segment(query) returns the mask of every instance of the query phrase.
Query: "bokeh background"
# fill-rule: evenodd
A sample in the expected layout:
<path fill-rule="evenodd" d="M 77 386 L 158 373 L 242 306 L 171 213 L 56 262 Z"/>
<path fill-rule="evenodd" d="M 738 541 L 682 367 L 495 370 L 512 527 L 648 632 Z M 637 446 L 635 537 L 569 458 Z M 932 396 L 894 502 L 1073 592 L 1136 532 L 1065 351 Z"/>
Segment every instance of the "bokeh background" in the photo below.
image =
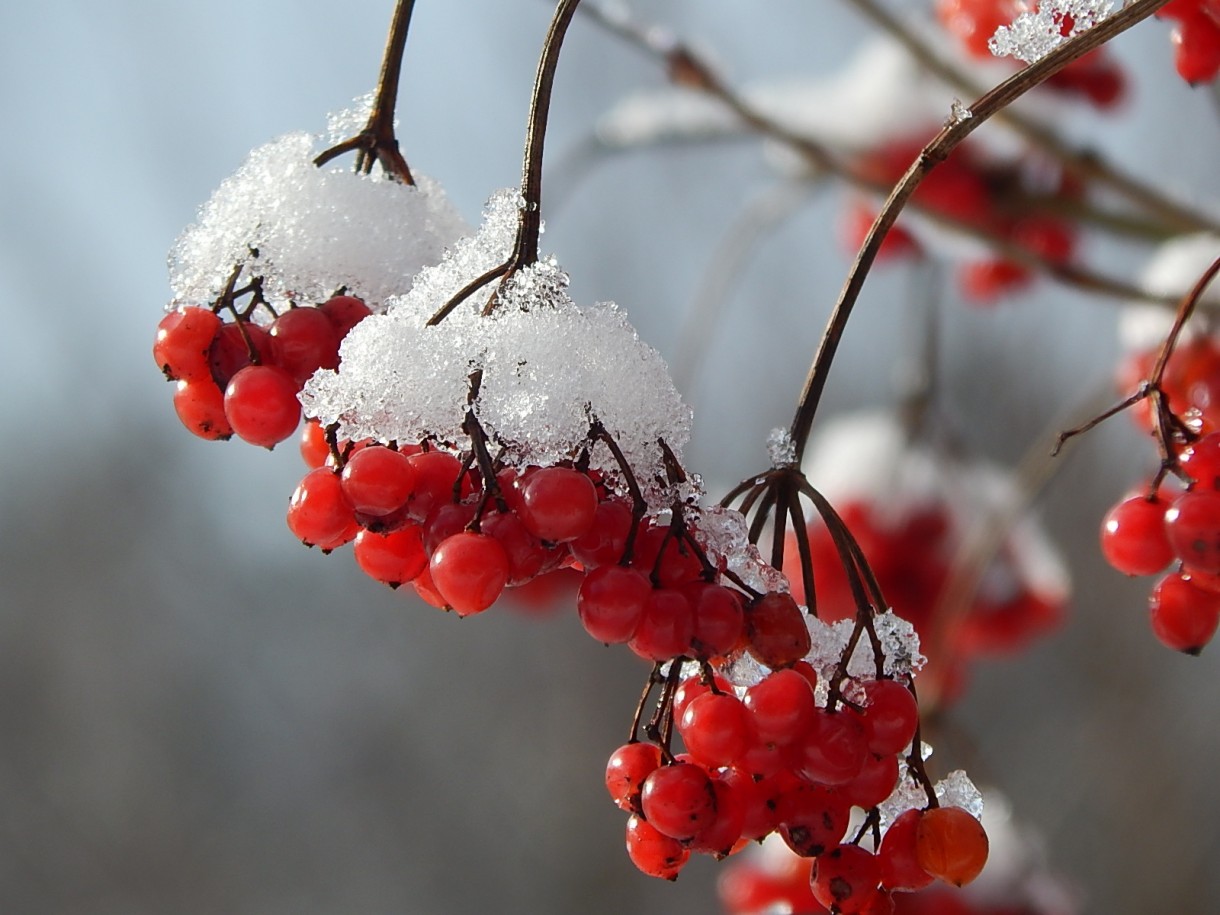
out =
<path fill-rule="evenodd" d="M 325 115 L 373 87 L 391 3 L 207 2 L 0 3 L 0 382 L 0 913 L 526 913 L 716 913 L 713 865 L 700 860 L 673 887 L 639 876 L 622 852 L 623 817 L 603 797 L 604 758 L 622 740 L 646 668 L 626 652 L 593 645 L 567 607 L 545 622 L 498 609 L 463 623 L 368 582 L 345 555 L 324 557 L 295 543 L 281 519 L 301 466 L 291 445 L 269 454 L 194 440 L 178 425 L 148 351 L 167 291 L 165 252 L 197 208 L 252 147 L 289 130 L 323 128 Z M 1095 554 L 1098 517 L 1154 460 L 1150 447 L 1121 419 L 1091 435 L 1060 468 L 1039 505 L 1077 580 L 1072 617 L 1061 634 L 1018 659 L 977 668 L 972 688 L 950 716 L 937 756 L 1002 790 L 1091 913 L 1213 912 L 1220 897 L 1217 656 L 1176 657 L 1154 642 L 1143 616 L 1148 582 L 1123 582 Z M 778 180 L 757 142 L 614 155 L 558 189 L 544 242 L 570 270 L 577 299 L 616 299 L 651 343 L 673 354 L 686 311 L 733 219 Z M 764 465 L 766 431 L 789 420 L 797 388 L 848 261 L 832 232 L 837 197 L 818 197 L 762 242 L 735 284 L 690 394 L 697 420 L 687 464 L 705 475 L 714 494 Z M 551 7 L 540 0 L 420 2 L 403 77 L 401 137 L 412 165 L 440 179 L 470 220 L 493 189 L 517 183 L 529 87 Z M 1109 377 L 1115 355 L 1115 303 L 1042 285 L 992 311 L 971 310 L 947 297 L 940 406 L 971 451 L 1009 465 Z M 1117 116 L 1076 115 L 1068 134 L 1201 202 L 1220 198 L 1217 119 L 1206 90 L 1189 91 L 1170 69 L 1167 26 L 1148 22 L 1115 48 L 1134 76 L 1130 101 Z M 639 0 L 631 8 L 709 47 L 733 81 L 744 84 L 835 72 L 869 28 L 832 0 Z M 896 369 L 909 360 L 910 275 L 899 269 L 875 276 L 848 333 L 825 404 L 827 413 L 894 403 Z M 577 21 L 561 62 L 549 150 L 557 162 L 584 143 L 600 113 L 625 94 L 662 85 L 657 65 L 585 21 Z M 1097 243 L 1087 249 L 1092 262 L 1131 276 L 1138 252 Z"/>

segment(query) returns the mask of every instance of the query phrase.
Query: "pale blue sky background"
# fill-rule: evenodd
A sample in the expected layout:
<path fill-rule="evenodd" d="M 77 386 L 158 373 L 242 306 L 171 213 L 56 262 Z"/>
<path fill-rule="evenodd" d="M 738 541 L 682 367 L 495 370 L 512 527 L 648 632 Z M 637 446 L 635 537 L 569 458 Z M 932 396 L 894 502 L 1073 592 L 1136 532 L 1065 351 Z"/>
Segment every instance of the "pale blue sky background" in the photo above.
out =
<path fill-rule="evenodd" d="M 321 128 L 324 116 L 372 87 L 391 7 L 387 0 L 327 4 L 217 1 L 0 4 L 0 430 L 0 809 L 0 910 L 31 913 L 300 912 L 712 912 L 710 867 L 697 869 L 673 889 L 638 878 L 620 851 L 622 819 L 600 795 L 600 766 L 624 730 L 644 671 L 630 659 L 586 644 L 570 617 L 542 626 L 505 614 L 458 625 L 375 588 L 351 571 L 349 558 L 306 553 L 283 530 L 282 509 L 300 471 L 295 454 L 198 443 L 179 429 L 148 352 L 166 294 L 165 251 L 212 189 L 252 148 L 285 131 Z M 1107 913 L 1147 911 L 1152 875 L 1183 894 L 1163 911 L 1204 911 L 1217 890 L 1214 755 L 1220 741 L 1214 656 L 1189 665 L 1151 643 L 1140 610 L 1147 584 L 1118 582 L 1098 565 L 1091 540 L 1099 514 L 1153 459 L 1134 435 L 1118 427 L 1091 440 L 1050 491 L 1049 520 L 1078 561 L 1077 617 L 1061 640 L 1032 654 L 1035 682 L 1010 663 L 985 671 L 955 721 L 952 753 L 1004 787 L 1046 836 L 1054 857 Z M 579 299 L 616 299 L 655 346 L 672 353 L 679 320 L 729 220 L 774 180 L 756 145 L 632 154 L 604 164 L 553 210 L 545 242 L 569 269 Z M 420 0 L 403 79 L 401 140 L 412 164 L 439 179 L 471 220 L 492 190 L 516 182 L 529 88 L 550 5 L 534 0 Z M 832 239 L 833 196 L 795 217 L 750 262 L 692 396 L 698 412 L 689 464 L 722 486 L 761 467 L 767 429 L 784 422 L 846 262 Z M 949 305 L 944 403 L 973 449 L 1010 463 L 1059 410 L 1104 376 L 1113 351 L 1112 305 L 1041 288 L 1041 294 L 985 313 Z M 1120 57 L 1140 74 L 1128 112 L 1116 120 L 1083 115 L 1071 129 L 1126 164 L 1211 200 L 1220 197 L 1215 109 L 1170 73 L 1165 25 L 1150 24 L 1121 43 Z M 739 83 L 828 71 L 843 62 L 866 28 L 831 0 L 674 0 L 633 5 L 707 44 Z M 655 64 L 580 21 L 561 60 L 550 152 L 572 149 L 614 98 L 661 82 Z M 904 273 L 870 283 L 827 397 L 831 409 L 887 402 L 903 342 Z M 1113 271 L 1131 270 L 1125 250 L 1091 249 Z"/>

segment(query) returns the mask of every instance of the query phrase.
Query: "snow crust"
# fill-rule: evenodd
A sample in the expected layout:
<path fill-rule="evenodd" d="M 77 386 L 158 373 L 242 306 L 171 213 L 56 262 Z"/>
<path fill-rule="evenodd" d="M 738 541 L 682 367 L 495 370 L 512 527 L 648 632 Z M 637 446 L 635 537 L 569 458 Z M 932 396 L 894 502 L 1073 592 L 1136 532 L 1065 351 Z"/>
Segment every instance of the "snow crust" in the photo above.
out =
<path fill-rule="evenodd" d="M 427 323 L 460 289 L 508 260 L 515 241 L 522 201 L 518 190 L 507 190 L 490 199 L 481 230 L 454 243 L 439 263 L 421 270 L 408 294 L 389 298 L 385 314 L 371 316 L 351 331 L 342 345 L 339 371 L 321 371 L 307 382 L 300 396 L 307 414 L 327 424 L 337 421 L 341 438 L 413 442 L 429 439 L 453 446 L 467 440 L 463 427 L 476 372 L 479 390 L 469 406 L 491 442 L 490 450 L 512 465 L 545 464 L 575 458 L 587 442 L 591 422 L 600 421 L 617 442 L 654 509 L 669 506 L 674 493 L 665 483 L 660 439 L 679 457 L 689 437 L 691 414 L 677 392 L 658 353 L 640 339 L 623 313 L 612 302 L 579 307 L 567 293 L 568 277 L 551 257 L 515 272 L 502 287 L 498 279 L 489 281 L 434 326 Z M 608 447 L 598 444 L 591 449 L 591 466 L 618 478 L 618 466 Z M 482 314 L 493 293 L 497 300 L 489 315 Z"/>
<path fill-rule="evenodd" d="M 412 276 L 423 266 L 439 260 L 445 248 L 468 230 L 437 182 L 414 171 L 415 187 L 387 179 L 377 165 L 368 176 L 354 172 L 350 153 L 319 169 L 312 160 L 324 150 L 359 131 L 367 118 L 371 98 L 364 98 L 351 109 L 331 115 L 326 134 L 289 133 L 253 150 L 235 174 L 224 180 L 175 243 L 169 257 L 172 308 L 209 304 L 219 297 L 235 266 L 242 266 L 238 287 L 261 275 L 265 297 L 274 304 L 290 300 L 305 303 L 322 302 L 342 286 L 378 312 L 388 297 L 409 290 Z M 258 321 L 271 316 L 255 314 Z"/>
<path fill-rule="evenodd" d="M 1112 0 L 1043 0 L 1035 10 L 1022 13 L 1011 25 L 999 27 L 988 44 L 993 55 L 1000 57 L 1010 56 L 1027 63 L 1033 63 L 1043 58 L 1069 39 L 1091 28 L 1111 14 L 1114 7 Z"/>

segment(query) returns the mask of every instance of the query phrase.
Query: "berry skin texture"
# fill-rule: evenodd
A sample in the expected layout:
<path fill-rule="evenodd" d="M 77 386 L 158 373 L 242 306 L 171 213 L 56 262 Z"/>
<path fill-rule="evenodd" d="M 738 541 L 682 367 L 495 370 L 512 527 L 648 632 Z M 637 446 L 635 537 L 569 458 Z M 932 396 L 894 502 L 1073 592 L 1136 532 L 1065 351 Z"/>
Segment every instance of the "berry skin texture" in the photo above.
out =
<path fill-rule="evenodd" d="M 593 525 L 598 505 L 597 491 L 589 477 L 571 468 L 555 466 L 542 468 L 528 475 L 521 485 L 521 505 L 518 512 L 527 529 L 542 541 L 560 543 L 575 540 L 589 532 Z"/>
<path fill-rule="evenodd" d="M 1162 571 L 1175 557 L 1166 530 L 1165 519 L 1166 503 L 1158 498 L 1150 499 L 1140 496 L 1135 496 L 1117 504 L 1107 514 L 1103 520 L 1100 538 L 1102 553 L 1111 566 L 1127 575 L 1151 575 Z"/>
<path fill-rule="evenodd" d="M 174 380 L 197 380 L 210 378 L 208 355 L 212 340 L 223 322 L 207 308 L 187 307 L 179 311 L 168 313 L 159 324 L 153 350 L 154 360 L 167 378 Z"/>
<path fill-rule="evenodd" d="M 693 699 L 686 707 L 677 726 L 688 751 L 696 762 L 714 768 L 733 765 L 747 752 L 756 738 L 752 717 L 741 700 L 732 695 L 709 691 Z"/>
<path fill-rule="evenodd" d="M 877 755 L 891 755 L 899 753 L 911 743 L 919 722 L 919 710 L 914 696 L 906 686 L 894 680 L 876 680 L 865 683 L 864 688 L 868 703 L 864 714 L 869 750 Z"/>
<path fill-rule="evenodd" d="M 1178 497 L 1165 514 L 1165 524 L 1169 541 L 1178 557 L 1187 565 L 1207 573 L 1220 573 L 1220 492 L 1212 490 L 1191 490 Z"/>
<path fill-rule="evenodd" d="M 226 440 L 232 437 L 233 429 L 225 414 L 223 394 L 210 378 L 199 380 L 178 380 L 173 400 L 175 410 L 181 422 L 194 435 L 209 440 Z"/>
<path fill-rule="evenodd" d="M 710 779 L 703 767 L 690 763 L 677 763 L 658 768 L 647 777 L 641 789 L 640 802 L 644 817 L 651 826 L 661 834 L 680 841 L 688 840 L 711 825 L 716 817 L 715 793 Z"/>
<path fill-rule="evenodd" d="M 639 870 L 647 875 L 671 881 L 675 881 L 681 869 L 689 859 L 690 853 L 678 840 L 665 836 L 638 816 L 634 815 L 629 818 L 626 829 L 626 849 L 629 857 Z"/>
<path fill-rule="evenodd" d="M 623 745 L 611 754 L 605 771 L 605 786 L 616 806 L 624 810 L 638 812 L 642 786 L 647 777 L 661 765 L 661 751 L 656 745 L 637 741 Z"/>
<path fill-rule="evenodd" d="M 343 495 L 338 475 L 325 467 L 307 473 L 292 495 L 287 515 L 287 523 L 292 533 L 308 546 L 316 546 L 325 551 L 329 551 L 355 538 L 359 530 L 352 508 Z"/>
<path fill-rule="evenodd" d="M 1188 577 L 1175 573 L 1167 576 L 1158 583 L 1150 596 L 1150 621 L 1154 634 L 1167 647 L 1196 657 L 1214 636 L 1220 623 L 1220 594 L 1198 588 Z"/>
<path fill-rule="evenodd" d="M 412 494 L 416 481 L 416 472 L 407 455 L 387 447 L 375 446 L 362 449 L 351 456 L 343 468 L 341 480 L 345 495 L 358 513 L 379 518 L 390 514 L 401 508 Z"/>
<path fill-rule="evenodd" d="M 590 572 L 581 584 L 577 599 L 577 607 L 583 626 L 593 638 L 606 644 L 625 643 L 633 638 L 643 617 L 645 606 L 652 592 L 652 587 L 646 575 L 633 568 L 607 564 Z"/>
<path fill-rule="evenodd" d="M 269 329 L 275 344 L 275 351 L 278 364 L 292 375 L 298 384 L 302 384 L 320 368 L 333 370 L 339 366 L 338 349 L 339 339 L 332 323 L 322 312 L 314 308 L 292 308 L 278 316 Z"/>
<path fill-rule="evenodd" d="M 294 434 L 301 419 L 301 407 L 297 397 L 298 386 L 291 376 L 281 368 L 269 365 L 249 365 L 234 374 L 224 393 L 224 407 L 226 416 L 235 433 L 249 443 L 270 449 Z"/>
<path fill-rule="evenodd" d="M 409 524 L 397 530 L 384 533 L 363 530 L 356 536 L 353 549 L 354 557 L 362 570 L 373 579 L 395 588 L 404 583 L 414 580 L 428 565 L 428 558 L 424 549 L 419 525 Z"/>
<path fill-rule="evenodd" d="M 444 540 L 432 555 L 429 565 L 431 581 L 438 593 L 459 616 L 467 616 L 482 612 L 492 605 L 504 589 L 509 576 L 509 560 L 503 548 L 493 537 L 465 530 Z"/>
<path fill-rule="evenodd" d="M 922 889 L 936 879 L 919 865 L 916 853 L 916 833 L 923 811 L 918 809 L 911 809 L 898 816 L 886 831 L 878 852 L 878 857 L 881 867 L 881 884 L 892 890 L 912 891 Z"/>
<path fill-rule="evenodd" d="M 773 669 L 788 667 L 805 657 L 811 649 L 812 642 L 801 611 L 793 598 L 786 593 L 772 592 L 761 597 L 746 608 L 746 622 L 747 650 L 759 662 Z"/>
<path fill-rule="evenodd" d="M 929 874 L 955 886 L 961 887 L 973 881 L 981 872 L 987 860 L 989 848 L 987 835 L 979 821 L 963 808 L 946 806 L 923 811 L 916 828 L 915 847 L 918 864 Z"/>
<path fill-rule="evenodd" d="M 816 858 L 810 884 L 815 897 L 821 904 L 847 915 L 864 912 L 878 890 L 880 875 L 880 866 L 875 855 L 857 845 L 838 845 Z"/>

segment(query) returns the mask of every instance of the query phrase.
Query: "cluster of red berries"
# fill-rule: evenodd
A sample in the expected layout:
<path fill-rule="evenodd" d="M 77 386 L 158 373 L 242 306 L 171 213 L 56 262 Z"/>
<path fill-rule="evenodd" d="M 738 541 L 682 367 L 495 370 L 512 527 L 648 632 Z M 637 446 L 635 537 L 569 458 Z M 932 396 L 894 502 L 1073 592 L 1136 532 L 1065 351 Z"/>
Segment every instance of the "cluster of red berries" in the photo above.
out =
<path fill-rule="evenodd" d="M 614 492 L 598 474 L 562 465 L 498 469 L 489 488 L 476 462 L 465 464 L 450 451 L 419 446 L 328 442 L 325 431 L 312 420 L 303 433 L 302 453 L 311 468 L 292 495 L 287 517 L 289 527 L 304 543 L 329 551 L 353 540 L 356 563 L 373 579 L 395 587 L 408 581 L 427 602 L 465 616 L 487 610 L 507 588 L 521 587 L 559 569 L 574 568 L 583 571 L 576 604 L 585 631 L 604 644 L 626 643 L 638 656 L 656 663 L 682 657 L 710 660 L 747 648 L 763 663 L 779 666 L 804 657 L 811 643 L 800 608 L 786 593 L 751 596 L 716 582 L 721 571 L 710 562 L 696 531 L 682 518 L 661 519 L 636 511 L 631 500 Z"/>
<path fill-rule="evenodd" d="M 942 25 L 971 56 L 984 59 L 992 57 L 989 41 L 999 28 L 1009 25 L 1032 5 L 1022 0 L 936 0 L 936 13 Z M 1045 88 L 1085 100 L 1102 109 L 1113 107 L 1121 101 L 1126 92 L 1126 78 L 1123 70 L 1103 48 L 1098 48 L 1076 60 L 1046 81 Z M 1059 24 L 1065 36 L 1070 35 L 1074 25 L 1068 16 Z M 1185 0 L 1197 4 L 1200 0 Z"/>
<path fill-rule="evenodd" d="M 1117 503 L 1104 518 L 1101 531 L 1101 548 L 1106 559 L 1114 568 L 1129 575 L 1151 575 L 1161 573 L 1172 564 L 1176 567 L 1161 578 L 1154 587 L 1150 599 L 1150 623 L 1157 638 L 1172 649 L 1196 655 L 1210 642 L 1220 625 L 1220 433 L 1211 433 L 1183 449 L 1174 459 L 1188 486 L 1181 492 L 1169 495 L 1162 486 L 1153 492 L 1131 496 Z"/>
<path fill-rule="evenodd" d="M 884 913 L 892 891 L 917 890 L 940 878 L 959 887 L 973 880 L 985 864 L 988 838 L 977 820 L 962 808 L 949 806 L 907 810 L 895 819 L 873 853 L 860 846 L 866 830 L 853 840 L 846 840 L 853 806 L 866 812 L 866 823 L 877 823 L 877 807 L 893 793 L 899 781 L 902 756 L 918 733 L 918 708 L 909 689 L 894 679 L 857 682 L 861 702 L 819 705 L 815 696 L 816 673 L 805 661 L 773 671 L 739 695 L 725 680 L 707 675 L 690 677 L 662 696 L 662 720 L 674 724 L 687 752 L 673 756 L 665 744 L 633 740 L 613 752 L 607 765 L 606 786 L 614 802 L 629 814 L 626 843 L 630 858 L 643 873 L 673 880 L 694 851 L 723 858 L 774 833 L 797 855 L 814 861 L 809 887 L 819 903 L 840 913 Z"/>
<path fill-rule="evenodd" d="M 1003 588 L 979 588 L 953 620 L 946 619 L 958 545 L 954 519 L 945 504 L 930 500 L 902 507 L 856 498 L 840 502 L 839 513 L 863 549 L 885 594 L 915 628 L 923 645 L 931 647 L 929 665 L 920 673 L 923 697 L 935 697 L 937 702 L 951 702 L 965 685 L 966 665 L 974 658 L 1009 654 L 1019 651 L 1061 624 L 1065 610 L 1064 595 L 1034 588 L 1030 583 L 1010 574 L 1001 575 Z M 856 604 L 834 542 L 825 524 L 816 519 L 807 526 L 820 618 L 828 622 L 855 617 Z M 789 534 L 784 563 L 791 575 L 795 599 L 804 602 L 795 535 Z"/>
<path fill-rule="evenodd" d="M 722 874 L 718 884 L 718 894 L 726 915 L 762 915 L 773 912 L 791 912 L 803 915 L 828 915 L 831 911 L 813 891 L 815 860 L 776 852 L 768 845 L 761 854 L 740 858 Z M 920 890 L 878 894 L 871 909 L 860 910 L 869 913 L 891 915 L 1038 915 L 1040 909 L 989 904 L 933 883 Z M 897 846 L 883 841 L 879 854 L 883 869 L 901 866 L 893 857 Z M 904 822 L 903 829 L 909 831 L 910 825 Z M 906 853 L 904 838 L 901 855 Z M 899 828 L 896 822 L 890 832 Z"/>
<path fill-rule="evenodd" d="M 1083 188 L 1065 172 L 1037 174 L 1038 188 L 1028 188 L 1029 163 L 989 161 L 969 140 L 958 147 L 949 158 L 924 178 L 912 198 L 934 216 L 941 215 L 991 238 L 1003 240 L 1053 264 L 1069 262 L 1076 248 L 1076 229 L 1071 221 L 1030 206 L 1031 191 L 1048 198 L 1079 198 Z M 966 260 L 959 267 L 957 281 L 963 295 L 973 303 L 988 304 L 1031 283 L 1034 274 L 1028 267 L 993 252 Z M 923 148 L 921 140 L 892 141 L 858 158 L 855 169 L 863 179 L 888 188 L 898 181 Z M 844 225 L 844 239 L 850 250 L 857 251 L 875 216 L 875 208 L 856 201 Z M 918 253 L 921 247 L 915 235 L 898 223 L 887 236 L 880 254 L 888 257 Z"/>
<path fill-rule="evenodd" d="M 229 439 L 234 435 L 252 444 L 270 448 L 296 433 L 302 415 L 297 397 L 305 381 L 320 368 L 335 369 L 339 362 L 339 346 L 346 333 L 371 312 L 361 300 L 340 294 L 315 307 L 290 307 L 263 327 L 235 310 L 233 322 L 222 321 L 218 308 L 188 306 L 168 313 L 159 323 L 153 350 L 154 359 L 168 380 L 175 381 L 174 407 L 185 428 L 208 440 Z"/>
<path fill-rule="evenodd" d="M 1195 85 L 1211 82 L 1220 74 L 1220 0 L 1172 0 L 1158 11 L 1158 16 L 1177 21 L 1171 36 L 1174 52 L 1174 64 L 1180 76 L 1190 84 Z"/>

